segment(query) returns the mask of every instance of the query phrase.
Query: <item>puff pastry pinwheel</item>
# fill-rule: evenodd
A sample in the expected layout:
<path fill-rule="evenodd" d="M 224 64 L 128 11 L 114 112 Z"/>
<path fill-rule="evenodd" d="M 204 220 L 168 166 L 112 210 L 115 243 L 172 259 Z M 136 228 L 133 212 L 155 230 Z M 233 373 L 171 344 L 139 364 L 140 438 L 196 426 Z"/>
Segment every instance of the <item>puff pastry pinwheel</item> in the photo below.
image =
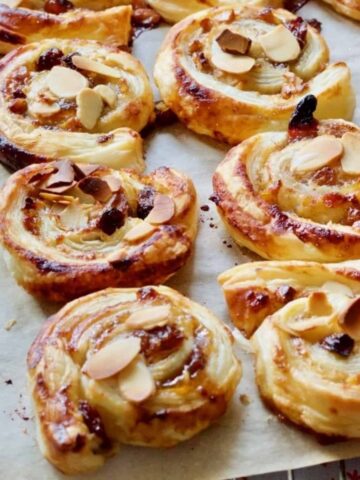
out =
<path fill-rule="evenodd" d="M 9 1 L 0 3 L 0 53 L 4 54 L 19 46 L 48 38 L 75 38 L 90 39 L 106 43 L 113 43 L 117 45 L 128 45 L 131 32 L 131 18 L 132 10 L 131 6 L 121 6 L 102 10 L 97 12 L 83 9 L 74 9 L 74 5 L 66 0 L 50 0 L 37 6 L 46 10 L 33 10 L 26 8 L 10 8 L 24 6 L 35 7 L 32 2 L 18 2 Z"/>
<path fill-rule="evenodd" d="M 102 465 L 107 457 L 113 453 L 121 443 L 152 447 L 170 447 L 190 438 L 210 425 L 224 413 L 240 379 L 241 367 L 232 350 L 232 339 L 228 329 L 207 309 L 183 296 L 175 290 L 162 286 L 137 289 L 108 289 L 83 297 L 68 304 L 48 321 L 31 347 L 28 356 L 28 364 L 31 393 L 33 398 L 40 447 L 45 457 L 64 473 L 73 474 L 90 471 Z"/>
<path fill-rule="evenodd" d="M 316 121 L 308 110 L 316 106 L 316 99 L 308 95 L 299 105 L 290 124 L 288 133 L 276 132 L 259 134 L 231 149 L 213 176 L 214 199 L 221 217 L 235 241 L 267 259 L 282 260 L 309 260 L 326 262 L 360 258 L 360 185 L 359 181 L 360 167 L 360 129 L 354 124 L 341 120 Z"/>
<path fill-rule="evenodd" d="M 103 164 L 113 168 L 130 167 L 143 168 L 142 141 L 138 132 L 153 119 L 153 101 L 152 92 L 146 72 L 138 60 L 116 47 L 87 40 L 64 40 L 54 39 L 27 45 L 11 52 L 0 61 L 0 160 L 11 169 L 21 168 L 31 163 L 62 159 L 80 162 Z"/>
<path fill-rule="evenodd" d="M 236 144 L 252 135 L 265 131 L 285 130 L 293 109 L 303 96 L 311 93 L 317 96 L 319 104 L 318 113 L 320 118 L 351 118 L 355 103 L 349 68 L 343 63 L 328 64 L 328 49 L 324 39 L 316 29 L 291 13 L 281 9 L 264 9 L 252 6 L 232 6 L 205 10 L 186 18 L 171 29 L 164 41 L 155 65 L 155 78 L 163 100 L 188 127 L 198 133 L 207 135 L 232 144 Z"/>
<path fill-rule="evenodd" d="M 256 376 L 258 387 L 266 404 L 297 425 L 326 436 L 352 438 L 360 438 L 360 284 L 359 279 L 360 261 L 332 264 L 321 264 L 313 262 L 292 261 L 288 262 L 257 262 L 230 269 L 218 278 L 223 287 L 234 323 L 248 335 L 255 354 Z"/>
<path fill-rule="evenodd" d="M 87 164 L 74 164 L 64 160 L 46 164 L 32 165 L 12 175 L 7 181 L 0 195 L 0 241 L 4 248 L 9 267 L 18 283 L 32 293 L 56 301 L 65 301 L 106 287 L 117 286 L 135 287 L 150 283 L 162 283 L 184 264 L 190 254 L 197 227 L 197 214 L 196 195 L 192 182 L 185 176 L 171 169 L 163 167 L 146 176 L 140 176 L 135 170 L 125 169 L 117 172 L 106 167 Z"/>
<path fill-rule="evenodd" d="M 341 14 L 349 17 L 354 20 L 360 21 L 360 0 L 323 0 L 328 4 L 336 11 Z"/>

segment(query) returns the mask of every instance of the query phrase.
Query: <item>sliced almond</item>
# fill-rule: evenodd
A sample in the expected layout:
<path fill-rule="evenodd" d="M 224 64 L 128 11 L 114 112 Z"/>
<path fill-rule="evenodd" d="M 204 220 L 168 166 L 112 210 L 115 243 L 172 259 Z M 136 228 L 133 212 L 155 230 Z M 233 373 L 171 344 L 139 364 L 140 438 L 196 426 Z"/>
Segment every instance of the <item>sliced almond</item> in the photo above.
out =
<path fill-rule="evenodd" d="M 279 25 L 267 33 L 257 38 L 262 47 L 267 57 L 276 62 L 285 62 L 295 60 L 299 56 L 301 49 L 299 44 L 295 36 L 283 25 Z"/>
<path fill-rule="evenodd" d="M 112 192 L 107 182 L 106 182 L 100 178 L 88 176 L 81 180 L 78 185 L 80 189 L 85 193 L 92 196 L 97 200 L 101 202 L 105 203 L 112 197 Z"/>
<path fill-rule="evenodd" d="M 105 103 L 111 107 L 114 107 L 116 103 L 117 96 L 114 90 L 110 87 L 106 85 L 97 85 L 94 89 L 102 98 Z"/>
<path fill-rule="evenodd" d="M 118 383 L 120 392 L 124 397 L 127 400 L 131 402 L 139 403 L 147 399 L 155 392 L 155 383 L 150 371 L 141 357 L 139 359 L 133 362 L 124 370 L 119 374 L 119 383 Z"/>
<path fill-rule="evenodd" d="M 160 194 L 156 194 L 154 200 L 154 206 L 153 208 L 145 219 L 146 222 L 153 224 L 162 224 L 167 222 L 171 220 L 175 213 L 175 205 L 173 199 L 165 195 Z"/>
<path fill-rule="evenodd" d="M 67 184 L 54 187 L 45 187 L 47 186 L 42 187 L 42 191 L 54 194 L 63 194 L 67 192 L 73 188 L 76 184 L 76 182 L 75 181 L 70 184 Z"/>
<path fill-rule="evenodd" d="M 92 378 L 96 380 L 104 379 L 115 375 L 129 365 L 139 353 L 141 348 L 141 342 L 139 338 L 135 337 L 130 337 L 126 338 L 121 338 L 105 346 L 89 358 L 82 369 Z"/>
<path fill-rule="evenodd" d="M 69 205 L 63 211 L 59 216 L 61 221 L 62 225 L 68 229 L 78 229 L 86 227 L 88 223 L 88 217 L 84 211 L 79 204 L 78 198 L 77 201 L 75 201 Z"/>
<path fill-rule="evenodd" d="M 80 164 L 73 164 L 73 167 L 76 173 L 77 179 L 81 179 L 85 177 L 90 175 L 95 172 L 100 168 L 100 166 L 95 164 L 84 164 L 78 163 Z"/>
<path fill-rule="evenodd" d="M 242 54 L 241 55 L 247 54 L 249 50 L 251 45 L 251 41 L 249 38 L 245 37 L 240 34 L 233 31 L 229 29 L 225 29 L 216 39 L 220 47 L 224 52 L 236 55 Z"/>
<path fill-rule="evenodd" d="M 354 300 L 350 302 L 346 309 L 340 314 L 339 319 L 339 323 L 345 333 L 346 333 L 355 340 L 360 340 L 360 296 Z"/>
<path fill-rule="evenodd" d="M 45 186 L 47 190 L 50 187 L 58 187 L 66 185 L 69 185 L 73 183 L 75 177 L 75 173 L 72 165 L 70 161 L 65 160 L 55 162 L 54 166 L 56 167 L 57 171 L 50 176 L 45 183 L 44 188 Z"/>
<path fill-rule="evenodd" d="M 57 97 L 64 98 L 72 98 L 77 96 L 82 89 L 88 87 L 88 79 L 75 70 L 68 68 L 60 66 L 54 66 L 47 76 L 47 85 L 51 92 L 55 94 Z"/>
<path fill-rule="evenodd" d="M 360 174 L 360 133 L 355 133 L 348 132 L 343 135 L 341 140 L 344 148 L 344 154 L 341 160 L 341 165 L 344 172 L 348 174 L 355 175 Z"/>
<path fill-rule="evenodd" d="M 102 63 L 88 58 L 80 55 L 72 56 L 72 61 L 75 66 L 80 69 L 89 71 L 106 76 L 116 78 L 122 78 L 122 73 L 118 70 Z"/>
<path fill-rule="evenodd" d="M 291 167 L 294 172 L 303 173 L 310 171 L 317 170 L 322 167 L 341 157 L 343 153 L 343 145 L 339 139 L 330 135 L 323 135 L 313 139 L 306 143 L 306 145 L 294 154 Z"/>
<path fill-rule="evenodd" d="M 217 42 L 213 42 L 211 61 L 215 67 L 226 72 L 236 74 L 242 74 L 250 71 L 254 67 L 255 63 L 255 59 L 251 57 L 243 55 L 233 55 L 229 53 L 224 52 L 220 47 Z"/>
<path fill-rule="evenodd" d="M 127 327 L 128 326 L 134 328 L 140 328 L 145 330 L 164 325 L 167 323 L 170 313 L 170 305 L 161 305 L 159 306 L 154 306 L 146 308 L 136 311 L 129 316 L 125 323 Z"/>
<path fill-rule="evenodd" d="M 313 316 L 317 316 L 317 317 L 330 315 L 333 311 L 333 307 L 328 301 L 326 293 L 321 291 L 311 293 L 308 299 L 308 313 Z"/>
<path fill-rule="evenodd" d="M 97 122 L 101 115 L 103 107 L 103 103 L 102 98 L 98 93 L 93 90 L 89 88 L 83 88 L 78 94 L 76 98 L 77 107 L 77 118 L 86 129 L 90 130 L 94 128 Z"/>
<path fill-rule="evenodd" d="M 45 116 L 43 117 L 51 116 L 57 113 L 61 110 L 59 105 L 55 103 L 50 104 L 42 102 L 33 102 L 29 104 L 28 108 L 30 113 L 34 116 L 41 116 L 39 117 Z"/>
<path fill-rule="evenodd" d="M 129 231 L 124 235 L 124 240 L 131 243 L 131 242 L 135 242 L 142 239 L 147 237 L 152 233 L 155 231 L 155 227 L 146 222 L 141 222 Z"/>
<path fill-rule="evenodd" d="M 121 189 L 122 185 L 122 184 L 121 180 L 117 177 L 113 175 L 107 175 L 102 177 L 102 179 L 107 183 L 110 189 L 113 193 L 117 192 Z"/>
<path fill-rule="evenodd" d="M 327 281 L 322 287 L 323 290 L 330 293 L 341 294 L 347 296 L 352 297 L 354 296 L 353 292 L 350 287 L 347 286 L 338 282 L 332 281 Z"/>
<path fill-rule="evenodd" d="M 73 202 L 74 201 L 74 197 L 70 196 L 45 192 L 39 192 L 39 197 L 45 200 L 53 202 L 62 204 L 67 205 Z"/>

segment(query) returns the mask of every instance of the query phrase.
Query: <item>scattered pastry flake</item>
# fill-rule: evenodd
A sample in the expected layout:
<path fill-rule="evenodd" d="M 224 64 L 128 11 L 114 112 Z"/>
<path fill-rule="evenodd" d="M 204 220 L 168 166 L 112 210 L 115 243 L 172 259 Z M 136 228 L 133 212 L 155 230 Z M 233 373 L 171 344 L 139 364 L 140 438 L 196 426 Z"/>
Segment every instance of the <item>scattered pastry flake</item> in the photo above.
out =
<path fill-rule="evenodd" d="M 102 98 L 103 100 L 108 106 L 113 107 L 115 106 L 117 97 L 115 91 L 110 87 L 106 85 L 97 85 L 94 89 L 94 91 L 98 93 Z"/>
<path fill-rule="evenodd" d="M 175 213 L 175 205 L 173 199 L 166 195 L 160 194 L 156 194 L 154 200 L 154 206 L 145 220 L 149 223 L 154 224 L 162 224 L 167 222 L 171 220 Z"/>
<path fill-rule="evenodd" d="M 341 165 L 344 172 L 348 174 L 355 175 L 360 174 L 360 133 L 355 133 L 348 132 L 343 135 L 341 141 L 344 148 L 344 154 L 341 160 Z"/>
<path fill-rule="evenodd" d="M 55 66 L 49 73 L 47 79 L 47 85 L 51 92 L 60 98 L 73 98 L 77 96 L 84 88 L 88 87 L 88 79 L 78 72 L 76 70 L 60 66 Z"/>
<path fill-rule="evenodd" d="M 155 327 L 162 326 L 166 324 L 170 315 L 170 305 L 162 305 L 158 306 L 154 306 L 146 308 L 133 312 L 128 318 L 125 323 L 127 327 L 140 328 L 145 330 L 154 328 Z"/>
<path fill-rule="evenodd" d="M 101 96 L 96 91 L 89 88 L 83 88 L 78 94 L 76 98 L 77 108 L 77 117 L 80 122 L 86 129 L 91 130 L 94 128 L 97 122 L 101 115 L 103 108 L 103 101 Z"/>
<path fill-rule="evenodd" d="M 135 242 L 142 239 L 147 237 L 152 233 L 155 231 L 155 227 L 146 222 L 141 222 L 134 227 L 130 230 L 124 235 L 124 240 L 131 243 L 131 242 Z"/>
<path fill-rule="evenodd" d="M 75 66 L 80 69 L 89 71 L 106 76 L 116 78 L 121 78 L 122 76 L 121 72 L 116 69 L 97 61 L 88 58 L 80 55 L 76 55 L 72 57 L 72 61 Z"/>
<path fill-rule="evenodd" d="M 242 55 L 247 54 L 249 50 L 251 45 L 251 41 L 249 38 L 245 37 L 240 34 L 233 31 L 229 29 L 225 29 L 216 39 L 221 49 L 226 53 L 237 55 L 241 54 Z"/>
<path fill-rule="evenodd" d="M 119 388 L 120 392 L 125 398 L 127 400 L 131 402 L 139 403 L 150 397 L 155 391 L 155 384 L 151 373 L 144 361 L 140 356 L 136 361 L 132 362 L 127 368 L 120 373 L 119 378 Z"/>
<path fill-rule="evenodd" d="M 242 74 L 250 71 L 254 67 L 255 63 L 255 59 L 251 57 L 243 55 L 235 55 L 228 53 L 224 52 L 220 47 L 217 42 L 213 42 L 211 61 L 215 67 L 226 72 L 236 74 Z"/>
<path fill-rule="evenodd" d="M 129 337 L 125 338 L 121 338 L 107 345 L 88 358 L 82 370 L 87 373 L 92 379 L 99 380 L 108 378 L 120 372 L 132 362 L 139 353 L 141 348 L 141 340 L 136 337 Z"/>
<path fill-rule="evenodd" d="M 251 402 L 250 398 L 249 396 L 245 394 L 241 394 L 239 398 L 241 403 L 243 404 L 241 405 L 248 406 Z"/>
<path fill-rule="evenodd" d="M 18 322 L 14 319 L 9 320 L 5 325 L 4 328 L 6 331 L 10 331 L 15 325 Z"/>
<path fill-rule="evenodd" d="M 329 135 L 323 135 L 310 140 L 307 144 L 294 154 L 292 161 L 292 170 L 297 173 L 304 173 L 310 171 L 317 170 L 322 167 L 327 165 L 335 160 L 339 159 L 343 154 L 343 150 L 344 150 L 342 142 L 336 137 Z"/>
<path fill-rule="evenodd" d="M 286 62 L 297 59 L 301 51 L 300 46 L 295 36 L 283 25 L 279 25 L 269 32 L 259 37 L 258 40 L 268 58 L 276 62 Z"/>

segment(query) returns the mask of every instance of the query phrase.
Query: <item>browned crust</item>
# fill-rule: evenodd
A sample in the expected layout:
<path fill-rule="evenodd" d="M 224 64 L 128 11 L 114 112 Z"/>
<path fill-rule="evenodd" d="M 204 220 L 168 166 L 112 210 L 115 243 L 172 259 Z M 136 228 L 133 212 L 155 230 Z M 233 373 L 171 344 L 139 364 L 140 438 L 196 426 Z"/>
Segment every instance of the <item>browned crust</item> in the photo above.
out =
<path fill-rule="evenodd" d="M 24 149 L 9 141 L 5 136 L 0 134 L 0 162 L 9 169 L 13 171 L 21 169 L 26 167 L 34 163 L 39 163 L 48 162 L 52 160 L 52 158 L 47 157 L 34 154 Z"/>

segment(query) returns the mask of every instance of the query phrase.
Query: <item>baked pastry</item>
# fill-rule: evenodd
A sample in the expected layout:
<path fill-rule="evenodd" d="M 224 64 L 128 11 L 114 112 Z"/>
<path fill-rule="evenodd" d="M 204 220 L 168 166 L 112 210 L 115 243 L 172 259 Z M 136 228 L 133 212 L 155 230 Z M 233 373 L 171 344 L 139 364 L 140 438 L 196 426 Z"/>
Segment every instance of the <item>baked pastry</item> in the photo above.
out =
<path fill-rule="evenodd" d="M 164 167 L 158 169 L 149 175 L 140 176 L 135 170 L 112 170 L 108 167 L 85 164 L 73 164 L 66 160 L 45 164 L 35 164 L 13 174 L 7 181 L 0 195 L 0 241 L 5 249 L 8 265 L 18 283 L 32 293 L 54 301 L 65 301 L 109 286 L 140 286 L 150 283 L 163 283 L 183 265 L 190 255 L 197 227 L 197 215 L 196 194 L 191 180 L 174 170 Z"/>
<path fill-rule="evenodd" d="M 186 18 L 171 29 L 164 41 L 155 65 L 155 78 L 163 100 L 191 130 L 232 144 L 236 144 L 252 135 L 266 131 L 281 131 L 286 130 L 291 113 L 301 98 L 310 93 L 316 94 L 319 103 L 318 114 L 320 119 L 333 118 L 351 119 L 355 103 L 349 69 L 345 63 L 328 64 L 329 52 L 324 39 L 316 29 L 286 10 L 233 5 L 205 10 Z"/>
<path fill-rule="evenodd" d="M 51 2 L 40 2 L 46 5 L 55 5 L 50 9 L 48 14 L 46 10 L 31 10 L 27 8 L 11 8 L 13 1 L 0 3 L 0 53 L 3 54 L 22 45 L 49 38 L 74 38 L 89 39 L 117 45 L 128 45 L 131 32 L 131 16 L 132 10 L 131 6 L 121 6 L 96 12 L 91 10 L 67 8 L 69 2 L 61 0 L 49 1 Z M 16 2 L 19 7 L 29 2 Z M 59 14 L 51 13 L 52 12 L 59 12 Z"/>
<path fill-rule="evenodd" d="M 158 11 L 163 18 L 170 23 L 174 23 L 178 22 L 186 17 L 199 11 L 207 8 L 219 6 L 239 4 L 242 5 L 248 5 L 282 7 L 282 0 L 206 0 L 147 0 L 149 5 L 150 5 L 157 11 Z"/>
<path fill-rule="evenodd" d="M 237 325 L 249 335 L 258 327 L 250 339 L 255 355 L 257 385 L 266 404 L 297 425 L 326 436 L 352 438 L 360 438 L 360 392 L 359 369 L 360 339 L 360 302 L 359 261 L 324 265 L 316 262 L 256 262 L 231 269 L 220 276 L 232 317 Z"/>
<path fill-rule="evenodd" d="M 50 39 L 21 47 L 5 56 L 0 62 L 0 161 L 12 169 L 21 168 L 31 163 L 61 159 L 65 158 L 72 161 L 102 164 L 115 168 L 130 167 L 143 168 L 142 141 L 136 132 L 142 130 L 153 117 L 153 99 L 151 87 L 146 72 L 138 60 L 116 47 L 87 40 L 68 40 Z"/>
<path fill-rule="evenodd" d="M 232 337 L 227 328 L 209 310 L 183 296 L 175 290 L 162 286 L 137 289 L 107 289 L 73 301 L 48 320 L 30 349 L 28 356 L 28 370 L 37 426 L 39 445 L 44 456 L 61 471 L 68 474 L 84 473 L 99 467 L 122 443 L 152 447 L 170 447 L 190 438 L 210 425 L 224 413 L 240 379 L 241 368 L 232 350 Z"/>
<path fill-rule="evenodd" d="M 316 121 L 311 113 L 316 107 L 316 98 L 308 95 L 299 105 L 290 124 L 288 133 L 275 132 L 256 135 L 229 151 L 223 162 L 218 167 L 213 177 L 214 197 L 220 215 L 235 241 L 267 259 L 286 260 L 310 260 L 322 262 L 339 261 L 360 258 L 360 205 L 358 197 L 360 192 L 359 174 L 360 170 L 360 129 L 355 124 L 339 120 Z"/>
<path fill-rule="evenodd" d="M 350 18 L 359 21 L 360 19 L 360 0 L 323 0 L 329 5 L 337 12 Z"/>

